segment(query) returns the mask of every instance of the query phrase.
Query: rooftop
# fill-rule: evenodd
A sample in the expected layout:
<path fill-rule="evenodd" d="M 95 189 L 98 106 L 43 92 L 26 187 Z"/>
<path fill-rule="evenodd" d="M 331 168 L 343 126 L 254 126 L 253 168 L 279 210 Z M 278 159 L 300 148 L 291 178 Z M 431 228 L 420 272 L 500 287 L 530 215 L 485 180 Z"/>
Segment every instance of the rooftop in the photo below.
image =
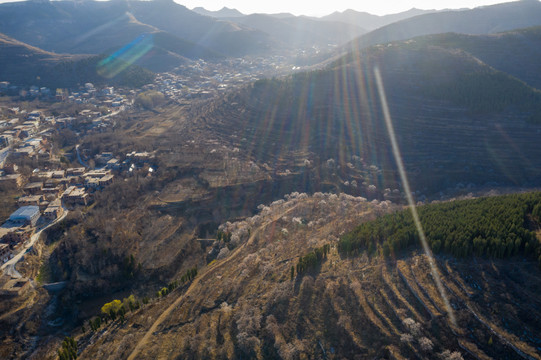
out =
<path fill-rule="evenodd" d="M 42 188 L 43 187 L 43 183 L 41 182 L 35 182 L 31 183 L 25 186 L 25 189 Z"/>
<path fill-rule="evenodd" d="M 11 220 L 20 219 L 22 218 L 29 219 L 36 215 L 40 211 L 38 206 L 24 206 L 22 207 L 21 207 L 11 214 L 10 219 Z"/>

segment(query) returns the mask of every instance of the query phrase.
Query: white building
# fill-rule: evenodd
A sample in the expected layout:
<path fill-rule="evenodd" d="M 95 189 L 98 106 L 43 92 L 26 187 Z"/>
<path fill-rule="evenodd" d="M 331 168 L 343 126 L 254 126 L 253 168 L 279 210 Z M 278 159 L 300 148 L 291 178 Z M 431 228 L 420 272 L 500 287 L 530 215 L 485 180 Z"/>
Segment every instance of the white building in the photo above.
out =
<path fill-rule="evenodd" d="M 9 221 L 16 224 L 25 225 L 30 225 L 34 226 L 38 220 L 41 214 L 38 206 L 23 206 L 10 215 Z"/>

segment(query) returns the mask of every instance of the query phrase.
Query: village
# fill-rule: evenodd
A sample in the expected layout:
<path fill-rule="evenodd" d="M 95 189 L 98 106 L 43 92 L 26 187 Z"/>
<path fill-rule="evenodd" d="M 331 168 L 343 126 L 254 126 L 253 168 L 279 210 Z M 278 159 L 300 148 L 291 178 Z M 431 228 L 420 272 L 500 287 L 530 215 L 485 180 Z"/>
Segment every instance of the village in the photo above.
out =
<path fill-rule="evenodd" d="M 219 96 L 224 92 L 262 78 L 293 70 L 284 58 L 275 56 L 263 59 L 230 59 L 215 63 L 198 60 L 178 67 L 172 72 L 157 74 L 153 83 L 146 85 L 139 89 L 124 89 L 87 83 L 75 89 L 53 89 L 37 86 L 23 87 L 0 80 L 0 97 L 9 100 L 0 104 L 0 187 L 4 197 L 14 193 L 12 206 L 15 210 L 0 221 L 0 264 L 4 273 L 9 279 L 0 291 L 5 296 L 18 296 L 30 283 L 15 270 L 15 266 L 32 247 L 42 231 L 64 218 L 70 210 L 91 205 L 94 200 L 94 194 L 113 183 L 119 177 L 128 177 L 141 172 L 150 177 L 156 171 L 155 154 L 143 151 L 134 151 L 118 154 L 105 151 L 96 154 L 92 149 L 79 147 L 77 143 L 84 136 L 100 133 L 115 126 L 115 117 L 135 106 L 138 95 L 149 90 L 162 93 L 167 100 L 182 103 Z M 60 133 L 71 146 L 59 143 Z M 31 108 L 33 103 L 40 105 Z"/>
<path fill-rule="evenodd" d="M 22 99 L 32 99 L 39 98 L 54 101 L 61 101 L 79 104 L 89 104 L 116 109 L 132 106 L 136 95 L 142 91 L 153 90 L 160 91 L 169 99 L 180 102 L 217 96 L 228 90 L 253 82 L 260 79 L 303 70 L 304 66 L 296 66 L 291 64 L 291 60 L 288 56 L 273 55 L 268 57 L 242 58 L 230 58 L 215 62 L 206 61 L 201 59 L 180 65 L 171 71 L 157 74 L 153 83 L 145 85 L 140 89 L 124 89 L 107 86 L 99 88 L 90 83 L 85 84 L 78 89 L 58 89 L 54 91 L 50 88 L 37 86 L 21 87 L 0 79 L 0 95 L 18 96 Z M 294 56 L 300 59 L 310 56 L 304 51 L 300 51 Z M 59 121 L 70 121 L 70 119 L 55 119 Z M 317 49 L 312 50 L 317 53 Z"/>
<path fill-rule="evenodd" d="M 177 66 L 174 71 L 158 74 L 153 84 L 148 85 L 143 88 L 161 91 L 167 98 L 181 102 L 192 99 L 204 99 L 220 95 L 226 91 L 255 81 L 262 78 L 301 69 L 290 65 L 286 57 L 274 55 L 267 58 L 237 58 L 227 59 L 218 63 L 207 62 L 201 59 L 189 64 Z"/>
<path fill-rule="evenodd" d="M 30 110 L 19 107 L 0 108 L 0 187 L 3 197 L 12 198 L 15 210 L 6 218 L 0 219 L 0 265 L 5 274 L 11 277 L 1 291 L 9 296 L 20 294 L 20 286 L 25 286 L 25 280 L 14 270 L 14 266 L 32 246 L 39 236 L 40 232 L 64 218 L 70 210 L 93 204 L 93 194 L 112 184 L 116 176 L 131 176 L 136 170 L 145 166 L 145 171 L 150 174 L 156 169 L 152 162 L 154 155 L 150 153 L 132 151 L 125 154 L 114 154 L 108 151 L 90 155 L 87 148 L 79 150 L 79 145 L 67 148 L 76 150 L 66 153 L 66 149 L 55 148 L 55 137 L 59 132 L 69 129 L 77 139 L 82 131 L 86 134 L 96 131 L 101 131 L 112 123 L 116 115 L 128 108 L 133 102 L 133 94 L 120 95 L 120 92 L 110 87 L 97 90 L 90 84 L 86 84 L 84 88 L 94 94 L 89 97 L 84 93 L 72 92 L 68 98 L 56 98 L 55 103 L 64 102 L 68 105 L 83 98 L 90 101 L 84 110 L 79 111 L 73 116 L 54 116 L 46 109 Z"/>

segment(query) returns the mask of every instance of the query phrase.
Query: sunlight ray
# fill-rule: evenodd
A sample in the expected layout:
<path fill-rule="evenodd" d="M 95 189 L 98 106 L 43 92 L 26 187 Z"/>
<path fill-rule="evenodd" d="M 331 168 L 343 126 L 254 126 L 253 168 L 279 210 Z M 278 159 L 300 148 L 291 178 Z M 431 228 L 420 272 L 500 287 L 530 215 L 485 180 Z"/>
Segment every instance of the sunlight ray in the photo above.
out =
<path fill-rule="evenodd" d="M 453 326 L 457 325 L 453 310 L 441 281 L 435 260 L 426 238 L 422 225 L 420 221 L 415 202 L 412 194 L 396 137 L 388 105 L 381 75 L 379 68 L 375 67 L 374 71 L 375 77 L 385 122 L 389 135 L 394 155 L 407 199 L 421 242 L 424 251 L 427 256 L 431 270 L 431 273 L 441 296 L 445 304 L 447 313 Z"/>

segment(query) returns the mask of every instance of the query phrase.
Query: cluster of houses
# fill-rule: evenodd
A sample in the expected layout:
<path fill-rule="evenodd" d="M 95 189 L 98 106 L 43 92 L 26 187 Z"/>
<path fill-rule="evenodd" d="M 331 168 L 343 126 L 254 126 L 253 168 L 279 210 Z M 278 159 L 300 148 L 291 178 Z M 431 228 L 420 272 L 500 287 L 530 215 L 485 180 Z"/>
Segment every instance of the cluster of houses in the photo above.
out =
<path fill-rule="evenodd" d="M 61 100 L 81 104 L 93 104 L 99 106 L 107 106 L 113 108 L 118 108 L 122 106 L 127 106 L 131 104 L 130 98 L 135 94 L 135 90 L 128 90 L 116 89 L 113 87 L 105 87 L 101 89 L 96 89 L 92 83 L 86 83 L 85 85 L 77 90 L 71 92 L 71 93 L 64 89 L 56 90 L 63 95 L 57 94 L 57 99 L 63 98 Z"/>
<path fill-rule="evenodd" d="M 12 108 L 8 111 L 15 116 L 11 119 L 4 119 L 0 120 L 0 170 L 7 156 L 7 147 L 10 151 L 10 156 L 17 158 L 39 158 L 45 160 L 51 158 L 51 150 L 52 146 L 49 141 L 55 130 L 61 130 L 66 128 L 73 129 L 75 120 L 79 120 L 82 125 L 78 126 L 77 130 L 87 132 L 101 132 L 112 124 L 110 117 L 102 116 L 101 112 L 95 110 L 87 109 L 80 111 L 77 117 L 69 116 L 60 117 L 46 116 L 42 112 L 37 110 L 28 112 L 17 108 Z"/>
<path fill-rule="evenodd" d="M 83 167 L 80 168 L 69 168 L 65 170 L 43 171 L 35 170 L 26 184 L 22 187 L 24 194 L 18 198 L 17 203 L 19 207 L 0 228 L 0 240 L 10 247 L 0 246 L 0 263 L 6 260 L 8 251 L 20 245 L 28 237 L 22 236 L 12 236 L 12 234 L 32 234 L 39 222 L 46 223 L 53 221 L 62 216 L 65 207 L 72 207 L 89 204 L 93 192 L 109 185 L 113 182 L 114 176 L 110 169 L 94 170 L 87 170 Z M 18 174 L 17 179 L 21 179 L 18 186 L 22 186 L 22 176 Z"/>
<path fill-rule="evenodd" d="M 252 82 L 264 77 L 280 74 L 292 70 L 285 56 L 271 56 L 256 58 L 236 58 L 226 59 L 219 62 L 207 62 L 201 59 L 178 67 L 172 72 L 158 74 L 153 84 L 146 85 L 142 90 L 154 90 L 162 92 L 166 97 L 177 101 L 185 99 L 202 98 L 210 98 L 227 90 L 236 87 Z"/>
<path fill-rule="evenodd" d="M 55 117 L 46 115 L 43 111 L 21 109 L 17 107 L 0 109 L 0 189 L 20 189 L 24 194 L 16 199 L 18 208 L 0 227 L 0 263 L 6 261 L 14 250 L 18 249 L 40 226 L 48 224 L 62 216 L 66 208 L 89 205 L 93 193 L 111 184 L 115 176 L 112 172 L 129 174 L 140 168 L 148 169 L 149 175 L 154 171 L 154 154 L 146 152 L 131 152 L 120 158 L 116 157 L 111 152 L 104 152 L 95 156 L 96 170 L 88 170 L 84 167 L 61 169 L 59 159 L 53 156 L 51 138 L 58 131 L 67 128 L 79 133 L 108 126 L 113 122 L 113 115 L 103 115 L 104 108 L 109 108 L 108 114 L 116 108 L 123 110 L 133 102 L 128 99 L 135 97 L 135 91 L 124 92 L 111 87 L 98 89 L 88 83 L 79 89 L 71 92 L 59 88 L 54 94 L 48 89 L 38 89 L 31 87 L 23 96 L 46 97 L 50 100 L 87 104 L 94 104 L 72 116 Z M 16 164 L 25 158 L 30 160 L 22 164 L 32 164 L 34 160 L 54 170 L 35 170 L 29 175 L 21 174 Z M 18 87 L 0 81 L 0 95 L 8 93 Z"/>
<path fill-rule="evenodd" d="M 69 168 L 65 170 L 47 171 L 35 171 L 31 178 L 32 181 L 24 187 L 24 192 L 32 196 L 39 195 L 45 198 L 49 198 L 61 199 L 65 205 L 87 205 L 89 202 L 89 194 L 112 183 L 114 176 L 109 169 L 97 170 L 87 170 L 83 167 L 78 168 Z M 26 201 L 26 197 L 20 197 L 19 201 Z"/>
<path fill-rule="evenodd" d="M 103 152 L 94 156 L 93 158 L 96 165 L 103 170 L 95 170 L 94 172 L 98 173 L 102 171 L 113 171 L 128 174 L 128 175 L 135 170 L 145 167 L 152 173 L 156 168 L 154 164 L 155 154 L 150 152 L 141 152 L 133 151 L 125 154 L 125 159 L 121 160 L 111 152 Z M 83 149 L 82 151 L 84 160 L 90 160 L 88 149 Z"/>
<path fill-rule="evenodd" d="M 63 89 L 56 89 L 55 94 L 47 88 L 38 88 L 33 86 L 19 94 L 25 98 L 30 97 L 50 101 L 64 102 L 80 104 L 87 104 L 95 110 L 88 109 L 80 112 L 77 117 L 70 116 L 56 117 L 51 116 L 45 117 L 42 112 L 38 111 L 27 112 L 18 108 L 9 109 L 13 111 L 13 118 L 0 120 L 0 150 L 19 140 L 36 136 L 38 128 L 45 123 L 51 128 L 55 127 L 59 129 L 70 128 L 75 120 L 87 120 L 86 130 L 96 130 L 100 132 L 110 125 L 100 111 L 95 111 L 99 108 L 111 111 L 121 110 L 130 107 L 136 94 L 135 90 L 116 89 L 113 87 L 95 88 L 92 83 L 87 83 L 78 89 L 73 90 Z M 18 88 L 5 81 L 0 83 L 0 95 L 9 93 Z M 37 154 L 34 150 L 28 148 L 23 150 L 21 154 Z"/>
<path fill-rule="evenodd" d="M 116 89 L 108 86 L 98 90 L 92 83 L 87 83 L 77 89 L 71 91 L 67 89 L 57 89 L 54 91 L 47 87 L 40 87 L 33 85 L 29 87 L 22 87 L 12 84 L 7 81 L 0 81 L 0 95 L 17 95 L 24 99 L 33 99 L 38 98 L 45 101 L 66 101 L 81 104 L 87 103 L 115 107 L 131 104 L 128 98 L 131 94 L 133 96 L 135 92 L 132 90 L 125 91 Z"/>
<path fill-rule="evenodd" d="M 0 120 L 0 149 L 16 144 L 20 144 L 14 153 L 16 155 L 23 156 L 34 155 L 40 152 L 46 145 L 46 141 L 42 135 L 38 133 L 42 121 L 51 121 L 51 118 L 44 118 L 42 111 L 33 111 L 29 112 L 23 111 L 19 111 L 19 108 L 11 108 L 10 110 L 16 117 L 6 120 Z"/>
<path fill-rule="evenodd" d="M 113 116 L 109 115 L 104 116 L 104 108 L 107 115 L 116 109 L 122 110 L 133 103 L 128 99 L 136 94 L 133 90 L 125 93 L 112 87 L 97 89 L 90 83 L 72 92 L 62 89 L 52 92 L 48 89 L 32 87 L 23 90 L 6 82 L 0 82 L 0 94 L 19 95 L 25 98 L 40 98 L 41 100 L 70 102 L 81 104 L 90 104 L 86 110 L 79 111 L 76 115 L 55 117 L 46 115 L 43 111 L 22 109 L 18 107 L 0 108 L 0 189 L 19 189 L 23 194 L 17 198 L 17 208 L 0 227 L 0 264 L 4 263 L 16 253 L 37 229 L 56 220 L 62 216 L 66 208 L 88 205 L 92 198 L 92 193 L 111 184 L 114 179 L 113 171 L 119 171 L 126 165 L 126 172 L 137 161 L 131 160 L 122 162 L 109 153 L 103 153 L 96 163 L 103 166 L 98 170 L 88 170 L 84 167 L 61 169 L 59 159 L 53 156 L 51 138 L 57 131 L 67 128 L 77 132 L 81 131 L 86 132 L 96 130 L 101 131 L 112 123 Z M 21 174 L 16 163 L 31 164 L 35 161 L 55 170 L 35 170 L 29 175 Z M 133 153 L 132 159 L 146 158 L 145 154 Z M 13 288 L 18 292 L 18 283 L 14 283 Z M 6 291 L 4 287 L 0 292 L 0 296 Z"/>

